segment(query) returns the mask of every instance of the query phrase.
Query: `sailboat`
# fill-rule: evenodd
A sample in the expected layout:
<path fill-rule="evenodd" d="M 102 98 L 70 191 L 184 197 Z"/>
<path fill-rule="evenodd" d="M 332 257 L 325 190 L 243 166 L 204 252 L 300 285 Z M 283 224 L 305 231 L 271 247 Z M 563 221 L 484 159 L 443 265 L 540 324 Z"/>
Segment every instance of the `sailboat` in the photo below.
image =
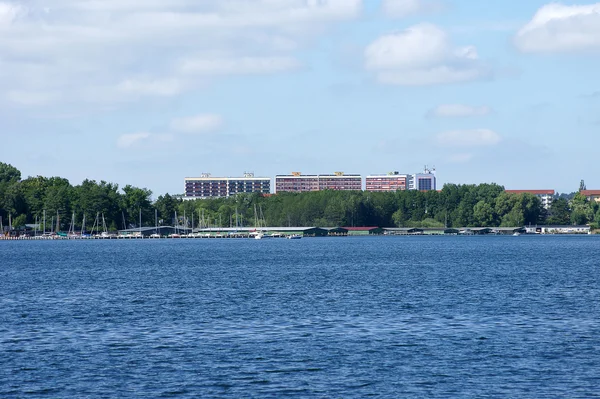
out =
<path fill-rule="evenodd" d="M 254 206 L 256 223 L 257 230 L 255 235 L 254 233 L 254 239 L 260 240 L 261 239 L 267 238 L 271 238 L 275 237 L 271 234 L 268 234 L 264 229 L 266 227 L 266 224 L 264 220 L 264 216 L 262 212 L 262 208 L 259 206 L 260 213 L 260 217 L 257 215 L 256 210 L 256 205 Z M 262 231 L 261 228 L 263 228 L 263 229 Z"/>
<path fill-rule="evenodd" d="M 70 222 L 69 229 L 67 235 L 68 238 L 70 239 L 74 239 L 79 238 L 75 233 L 75 212 L 73 212 L 72 215 L 71 224 Z"/>
<path fill-rule="evenodd" d="M 152 239 L 161 238 L 160 234 L 158 234 L 158 230 L 157 213 L 157 209 L 155 209 L 155 232 L 149 236 Z"/>
<path fill-rule="evenodd" d="M 100 238 L 107 239 L 117 238 L 118 237 L 114 234 L 110 234 L 108 231 L 104 215 L 104 213 L 102 213 L 102 220 L 103 230 L 101 234 L 100 233 Z"/>
<path fill-rule="evenodd" d="M 175 212 L 175 232 L 169 235 L 169 238 L 181 238 L 181 236 L 179 233 L 179 221 L 176 210 Z"/>
<path fill-rule="evenodd" d="M 81 231 L 81 238 L 91 238 L 91 235 L 87 233 L 86 232 L 86 216 L 84 211 L 83 217 Z"/>

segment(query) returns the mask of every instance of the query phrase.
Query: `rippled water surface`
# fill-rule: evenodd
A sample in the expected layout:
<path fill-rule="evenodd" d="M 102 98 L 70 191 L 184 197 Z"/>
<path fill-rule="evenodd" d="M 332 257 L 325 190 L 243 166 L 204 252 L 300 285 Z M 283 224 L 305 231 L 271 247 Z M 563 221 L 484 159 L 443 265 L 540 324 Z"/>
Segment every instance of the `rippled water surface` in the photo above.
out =
<path fill-rule="evenodd" d="M 46 397 L 51 398 L 363 398 L 367 397 L 438 398 L 581 398 L 600 397 L 600 240 L 596 237 L 519 237 L 427 237 L 307 238 L 300 240 L 215 240 L 0 242 L 0 398 Z"/>

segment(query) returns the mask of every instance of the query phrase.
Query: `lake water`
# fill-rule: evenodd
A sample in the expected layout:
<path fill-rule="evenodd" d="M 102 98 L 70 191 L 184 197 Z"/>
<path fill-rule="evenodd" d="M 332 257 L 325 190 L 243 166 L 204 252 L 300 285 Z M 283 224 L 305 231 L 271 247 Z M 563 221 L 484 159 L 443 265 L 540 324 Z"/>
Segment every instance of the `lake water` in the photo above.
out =
<path fill-rule="evenodd" d="M 374 397 L 397 398 L 600 398 L 600 237 L 500 236 L 496 237 L 413 237 L 307 238 L 300 240 L 213 240 L 0 242 L 0 398 L 357 398 Z"/>

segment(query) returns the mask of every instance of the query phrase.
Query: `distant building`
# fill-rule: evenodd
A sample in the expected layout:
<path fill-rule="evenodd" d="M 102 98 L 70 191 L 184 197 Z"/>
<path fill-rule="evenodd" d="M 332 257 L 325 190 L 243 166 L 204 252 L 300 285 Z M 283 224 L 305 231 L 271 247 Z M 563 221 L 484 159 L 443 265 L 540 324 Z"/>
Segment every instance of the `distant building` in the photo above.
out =
<path fill-rule="evenodd" d="M 431 170 L 426 166 L 423 173 L 412 174 L 408 176 L 408 189 L 410 190 L 427 191 L 436 190 L 436 181 L 435 168 Z"/>
<path fill-rule="evenodd" d="M 506 190 L 506 193 L 513 194 L 523 194 L 525 193 L 533 195 L 539 198 L 542 204 L 545 209 L 549 209 L 555 194 L 555 190 Z"/>
<path fill-rule="evenodd" d="M 584 196 L 590 201 L 600 202 L 600 190 L 581 190 L 580 193 L 581 194 Z"/>
<path fill-rule="evenodd" d="M 377 175 L 371 175 L 366 178 L 366 191 L 377 192 L 390 192 L 406 190 L 414 190 L 425 191 L 436 190 L 436 182 L 435 169 L 429 170 L 426 165 L 424 173 L 410 174 L 401 174 L 398 172 L 391 172 L 387 174 Z"/>
<path fill-rule="evenodd" d="M 362 190 L 362 178 L 360 175 L 352 174 L 347 175 L 342 172 L 337 172 L 333 174 L 319 175 L 303 175 L 299 172 L 294 172 L 290 175 L 277 175 L 275 178 L 275 192 L 304 192 L 326 190 L 359 191 Z"/>
<path fill-rule="evenodd" d="M 202 174 L 201 177 L 193 178 L 185 178 L 185 194 L 184 199 L 194 199 L 211 198 L 228 197 L 243 193 L 259 193 L 266 194 L 270 193 L 271 185 L 271 178 L 255 177 L 253 173 L 245 173 L 243 177 L 213 177 L 209 174 Z"/>
<path fill-rule="evenodd" d="M 531 234 L 590 234 L 592 228 L 588 225 L 583 225 L 579 226 L 567 225 L 566 226 L 562 225 L 542 225 L 538 226 L 525 226 L 526 233 Z"/>
<path fill-rule="evenodd" d="M 389 192 L 402 191 L 407 189 L 408 179 L 408 175 L 404 174 L 399 174 L 399 172 L 392 172 L 387 174 L 381 175 L 371 175 L 366 177 L 366 191 L 375 192 Z"/>

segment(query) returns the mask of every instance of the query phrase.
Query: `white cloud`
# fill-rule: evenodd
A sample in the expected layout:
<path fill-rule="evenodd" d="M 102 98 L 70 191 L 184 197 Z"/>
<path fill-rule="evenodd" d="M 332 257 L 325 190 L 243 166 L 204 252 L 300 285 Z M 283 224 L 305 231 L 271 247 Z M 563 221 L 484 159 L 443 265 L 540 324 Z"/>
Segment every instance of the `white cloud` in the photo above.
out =
<path fill-rule="evenodd" d="M 149 80 L 141 80 L 129 79 L 122 82 L 117 86 L 117 90 L 124 93 L 138 95 L 174 96 L 182 92 L 184 88 L 181 82 L 177 79 Z"/>
<path fill-rule="evenodd" d="M 569 6 L 557 3 L 552 3 L 544 6 L 537 11 L 532 20 L 522 27 L 514 38 L 516 47 L 523 52 L 539 52 L 543 53 L 558 52 L 570 52 L 596 50 L 600 50 L 600 3 L 585 5 L 577 5 Z"/>
<path fill-rule="evenodd" d="M 125 134 L 120 136 L 117 141 L 117 147 L 122 149 L 129 148 L 133 146 L 137 143 L 141 141 L 146 140 L 151 137 L 151 134 L 146 132 L 142 132 L 138 133 Z"/>
<path fill-rule="evenodd" d="M 99 102 L 116 103 L 145 96 L 174 96 L 208 82 L 197 80 L 202 77 L 209 79 L 235 74 L 257 74 L 280 73 L 300 67 L 295 53 L 311 43 L 334 23 L 356 18 L 362 10 L 362 0 L 220 0 L 216 1 L 180 0 L 29 0 L 25 2 L 0 0 L 0 91 L 28 93 L 60 92 L 62 101 L 78 105 L 83 102 Z M 97 96 L 88 94 L 97 91 Z"/>
<path fill-rule="evenodd" d="M 212 132 L 219 129 L 223 126 L 223 119 L 220 115 L 210 114 L 202 114 L 190 117 L 173 119 L 170 124 L 171 133 L 161 134 L 155 133 L 143 132 L 124 134 L 117 138 L 117 147 L 120 149 L 127 149 L 136 147 L 140 147 L 143 143 L 148 144 L 164 143 L 176 140 L 178 134 L 198 134 Z"/>
<path fill-rule="evenodd" d="M 470 153 L 458 153 L 456 154 L 452 154 L 447 157 L 448 161 L 452 163 L 466 163 L 472 160 L 474 155 Z"/>
<path fill-rule="evenodd" d="M 459 148 L 466 147 L 477 147 L 492 146 L 500 143 L 502 140 L 501 136 L 497 133 L 488 129 L 475 129 L 473 130 L 459 130 L 443 132 L 435 136 L 435 141 L 438 146 L 443 147 L 455 147 Z"/>
<path fill-rule="evenodd" d="M 291 57 L 248 57 L 232 58 L 188 59 L 183 61 L 180 68 L 182 72 L 193 74 L 208 75 L 232 75 L 255 74 L 267 74 L 292 70 L 299 68 L 300 64 L 297 60 Z"/>
<path fill-rule="evenodd" d="M 204 114 L 191 117 L 174 119 L 170 125 L 172 130 L 184 133 L 202 133 L 211 132 L 221 128 L 223 124 L 223 120 L 221 116 L 212 114 Z"/>
<path fill-rule="evenodd" d="M 383 10 L 386 15 L 393 18 L 401 18 L 416 14 L 425 13 L 437 12 L 443 9 L 443 4 L 441 1 L 429 0 L 383 0 L 382 5 Z"/>
<path fill-rule="evenodd" d="M 160 134 L 144 132 L 135 133 L 124 134 L 117 138 L 117 147 L 120 149 L 127 149 L 131 148 L 136 147 L 146 142 L 161 143 L 173 141 L 174 138 L 172 134 Z"/>
<path fill-rule="evenodd" d="M 0 29 L 10 26 L 24 11 L 22 7 L 16 4 L 11 3 L 7 2 L 0 2 Z"/>
<path fill-rule="evenodd" d="M 15 104 L 26 106 L 33 106 L 44 105 L 60 99 L 60 94 L 56 92 L 31 91 L 13 90 L 6 93 L 6 98 L 11 102 Z"/>
<path fill-rule="evenodd" d="M 438 106 L 429 112 L 428 115 L 434 117 L 442 118 L 449 117 L 467 117 L 484 116 L 489 114 L 493 111 L 490 107 L 486 106 L 472 106 L 461 104 L 444 104 Z"/>
<path fill-rule="evenodd" d="M 365 49 L 365 67 L 374 73 L 379 83 L 411 86 L 441 84 L 471 81 L 484 78 L 489 75 L 489 70 L 479 60 L 476 48 L 472 46 L 460 47 L 453 46 L 447 33 L 435 25 L 429 24 L 420 24 L 403 31 L 389 34 L 379 37 Z"/>

